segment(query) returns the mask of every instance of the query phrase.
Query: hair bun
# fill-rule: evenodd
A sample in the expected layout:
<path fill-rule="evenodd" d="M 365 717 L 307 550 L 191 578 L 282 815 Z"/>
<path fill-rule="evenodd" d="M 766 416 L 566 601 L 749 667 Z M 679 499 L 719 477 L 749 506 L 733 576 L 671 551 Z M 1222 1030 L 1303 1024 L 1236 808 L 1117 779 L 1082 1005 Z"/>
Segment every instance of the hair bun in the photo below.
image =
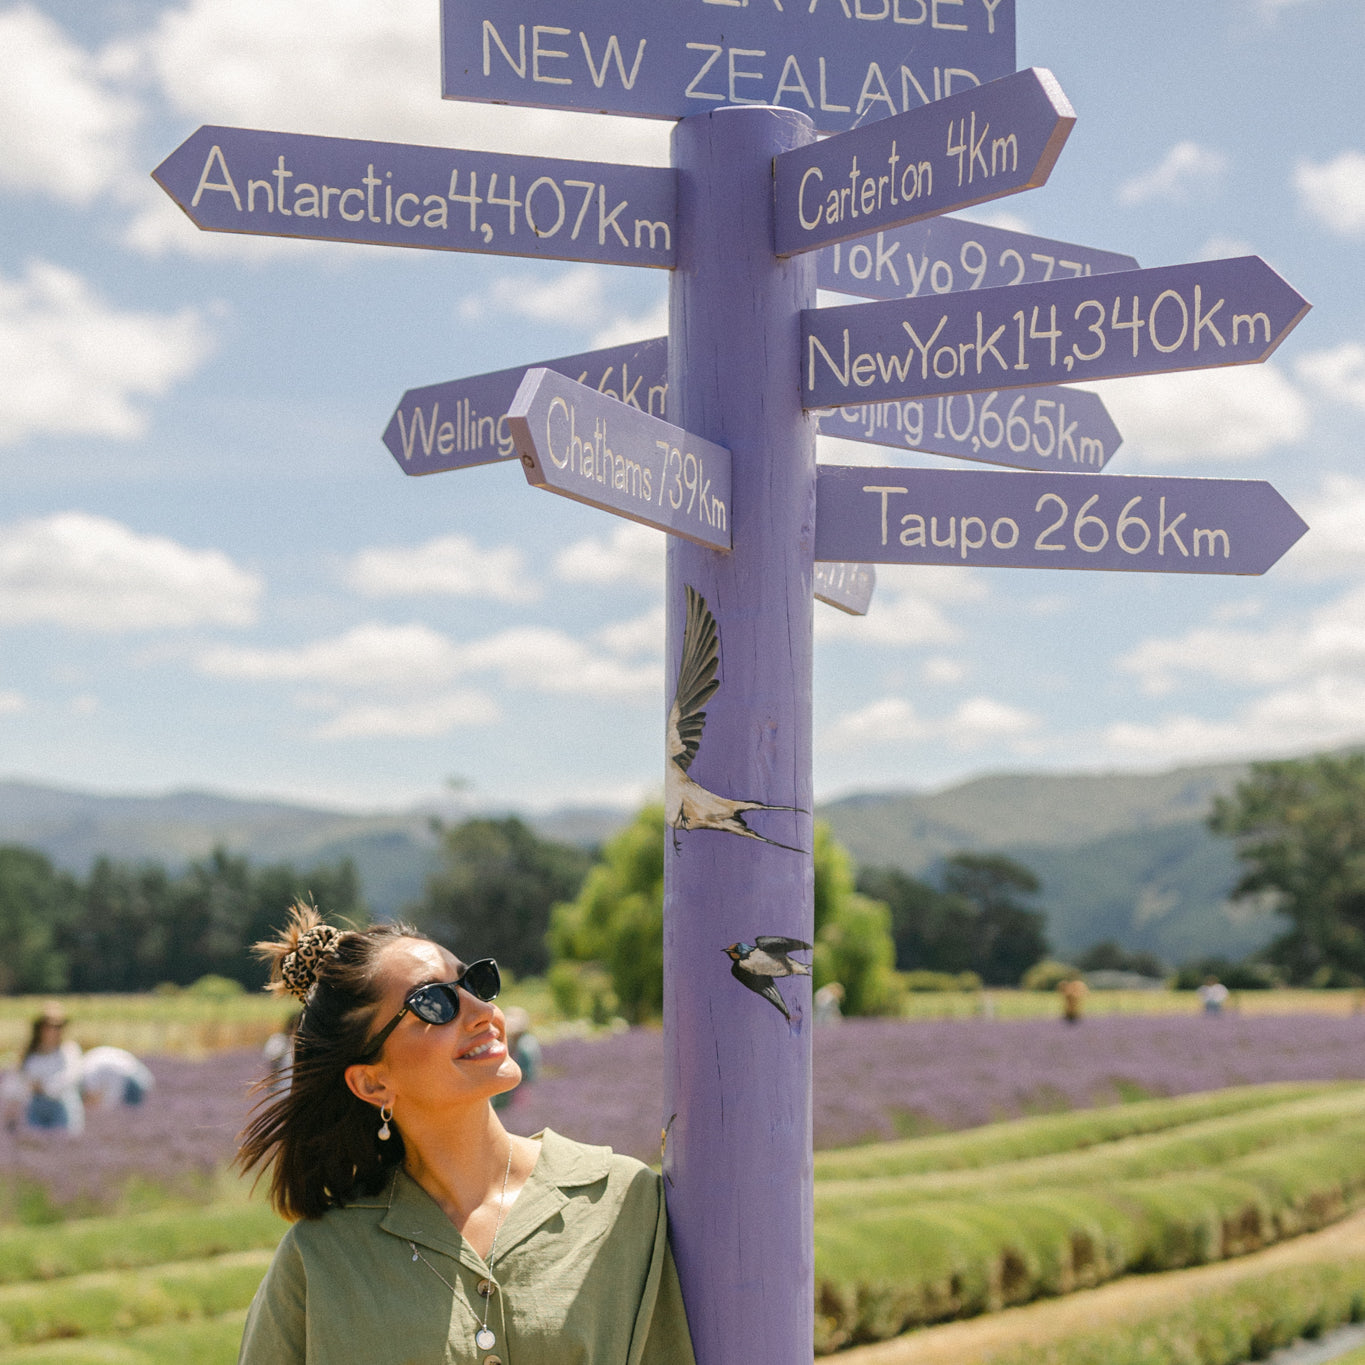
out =
<path fill-rule="evenodd" d="M 286 990 L 301 1000 L 306 1000 L 310 989 L 317 981 L 323 961 L 334 952 L 342 931 L 325 924 L 316 924 L 300 936 L 293 951 L 286 954 L 280 962 L 280 978 Z"/>

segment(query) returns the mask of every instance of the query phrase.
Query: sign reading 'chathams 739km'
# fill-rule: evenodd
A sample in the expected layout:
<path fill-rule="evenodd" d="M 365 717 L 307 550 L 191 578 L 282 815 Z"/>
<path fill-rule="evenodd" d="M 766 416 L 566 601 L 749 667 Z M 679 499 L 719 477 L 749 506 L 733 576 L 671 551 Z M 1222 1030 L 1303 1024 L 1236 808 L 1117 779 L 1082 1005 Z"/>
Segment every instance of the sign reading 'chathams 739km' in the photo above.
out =
<path fill-rule="evenodd" d="M 500 0 L 494 8 L 482 0 L 442 0 L 442 94 L 455 99 L 677 119 L 726 105 L 777 105 L 807 113 L 822 132 L 842 131 L 1010 74 L 1015 70 L 1015 0 L 590 0 Z"/>

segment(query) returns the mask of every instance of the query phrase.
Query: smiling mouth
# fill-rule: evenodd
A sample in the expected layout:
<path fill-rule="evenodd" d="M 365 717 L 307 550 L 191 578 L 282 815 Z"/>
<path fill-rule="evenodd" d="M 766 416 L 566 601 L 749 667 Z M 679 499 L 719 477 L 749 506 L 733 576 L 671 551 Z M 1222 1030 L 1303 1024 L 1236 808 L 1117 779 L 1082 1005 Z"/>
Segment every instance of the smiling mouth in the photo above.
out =
<path fill-rule="evenodd" d="M 496 1038 L 492 1038 L 458 1056 L 457 1061 L 479 1060 L 496 1053 L 500 1055 L 505 1049 L 502 1041 Z"/>

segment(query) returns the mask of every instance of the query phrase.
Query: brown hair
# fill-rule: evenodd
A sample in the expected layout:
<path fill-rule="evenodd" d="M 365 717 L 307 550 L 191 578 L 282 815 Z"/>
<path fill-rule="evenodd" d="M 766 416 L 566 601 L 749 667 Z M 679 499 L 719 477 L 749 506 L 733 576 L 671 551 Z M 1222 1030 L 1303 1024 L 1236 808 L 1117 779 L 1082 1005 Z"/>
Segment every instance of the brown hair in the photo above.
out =
<path fill-rule="evenodd" d="M 404 923 L 382 923 L 363 930 L 329 930 L 313 905 L 295 904 L 287 924 L 275 939 L 256 943 L 254 952 L 271 965 L 270 992 L 289 991 L 305 998 L 290 1066 L 255 1087 L 264 1090 L 287 1079 L 287 1089 L 267 1096 L 257 1106 L 242 1137 L 236 1164 L 244 1171 L 269 1164 L 271 1205 L 286 1219 L 318 1218 L 330 1208 L 379 1192 L 390 1170 L 404 1158 L 404 1143 L 395 1129 L 387 1142 L 379 1142 L 377 1110 L 350 1091 L 343 1073 L 363 1056 L 382 992 L 378 979 L 378 961 L 385 948 L 400 939 L 428 937 Z"/>

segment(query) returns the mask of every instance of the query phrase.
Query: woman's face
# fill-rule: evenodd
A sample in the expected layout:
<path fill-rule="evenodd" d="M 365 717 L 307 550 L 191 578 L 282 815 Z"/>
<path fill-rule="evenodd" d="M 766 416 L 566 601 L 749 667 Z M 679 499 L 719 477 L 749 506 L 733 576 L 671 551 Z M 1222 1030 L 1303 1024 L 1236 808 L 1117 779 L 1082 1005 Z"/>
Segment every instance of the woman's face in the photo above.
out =
<path fill-rule="evenodd" d="M 486 1102 L 494 1095 L 510 1090 L 520 1082 L 522 1072 L 508 1051 L 504 1016 L 496 1004 L 482 1001 L 461 988 L 457 1017 L 443 1026 L 426 1023 L 410 1012 L 404 1016 L 385 1042 L 374 1070 L 391 1092 L 397 1122 L 426 1110 L 438 1114 L 451 1106 Z M 465 964 L 445 948 L 425 940 L 398 939 L 383 950 L 378 973 L 384 990 L 373 1030 L 377 1032 L 403 1007 L 407 995 L 419 985 L 453 981 L 462 974 Z"/>
<path fill-rule="evenodd" d="M 38 1037 L 38 1050 L 45 1053 L 52 1052 L 59 1049 L 63 1041 L 64 1024 L 55 1021 L 45 1020 L 40 1025 Z"/>

